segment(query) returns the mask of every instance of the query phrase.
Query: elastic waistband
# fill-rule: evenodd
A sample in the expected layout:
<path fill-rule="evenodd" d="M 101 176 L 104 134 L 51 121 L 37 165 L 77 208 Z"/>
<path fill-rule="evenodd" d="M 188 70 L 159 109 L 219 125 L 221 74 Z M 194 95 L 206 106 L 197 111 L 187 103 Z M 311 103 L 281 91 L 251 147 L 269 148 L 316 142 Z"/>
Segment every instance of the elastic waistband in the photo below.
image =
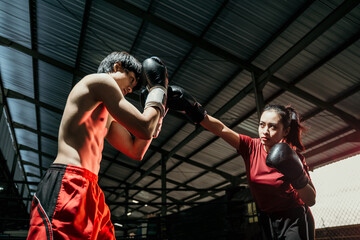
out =
<path fill-rule="evenodd" d="M 305 205 L 297 207 L 288 209 L 283 211 L 273 212 L 267 212 L 259 211 L 259 215 L 262 216 L 267 216 L 271 218 L 286 217 L 297 215 L 301 213 L 305 213 L 308 211 L 308 207 Z"/>
<path fill-rule="evenodd" d="M 53 163 L 48 170 L 52 171 L 56 171 L 70 173 L 82 176 L 88 180 L 93 182 L 97 182 L 98 180 L 98 176 L 92 172 L 84 168 L 72 165 L 68 165 L 56 163 Z"/>

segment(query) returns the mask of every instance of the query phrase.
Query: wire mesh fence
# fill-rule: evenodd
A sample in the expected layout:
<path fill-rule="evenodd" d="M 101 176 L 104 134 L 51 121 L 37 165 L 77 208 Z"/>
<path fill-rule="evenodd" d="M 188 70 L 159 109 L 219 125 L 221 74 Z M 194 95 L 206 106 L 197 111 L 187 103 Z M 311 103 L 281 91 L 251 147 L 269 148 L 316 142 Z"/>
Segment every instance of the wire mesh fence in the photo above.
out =
<path fill-rule="evenodd" d="M 311 209 L 315 219 L 316 235 L 316 239 L 360 239 L 360 176 L 359 172 L 360 166 L 360 156 L 356 156 L 351 158 L 345 159 L 314 170 L 311 174 L 312 179 L 317 191 L 317 202 Z"/>
<path fill-rule="evenodd" d="M 316 230 L 315 237 L 316 240 L 325 240 L 332 239 L 351 240 L 360 239 L 360 156 L 347 159 L 321 167 L 310 173 L 317 192 L 317 203 L 311 208 L 315 221 L 315 226 Z M 255 203 L 251 200 L 251 196 L 248 189 L 234 189 L 234 192 L 228 191 L 226 198 L 218 202 L 214 202 L 210 209 L 206 206 L 199 207 L 185 212 L 183 212 L 166 219 L 167 223 L 167 230 L 168 239 L 184 239 L 184 235 L 188 239 L 211 239 L 210 236 L 220 240 L 237 239 L 256 239 L 260 240 L 264 237 L 258 233 L 260 230 Z M 144 235 L 142 239 L 153 239 Z M 207 215 L 210 211 L 213 214 Z M 216 215 L 214 210 L 218 210 Z M 217 221 L 212 221 L 212 219 L 217 219 Z"/>

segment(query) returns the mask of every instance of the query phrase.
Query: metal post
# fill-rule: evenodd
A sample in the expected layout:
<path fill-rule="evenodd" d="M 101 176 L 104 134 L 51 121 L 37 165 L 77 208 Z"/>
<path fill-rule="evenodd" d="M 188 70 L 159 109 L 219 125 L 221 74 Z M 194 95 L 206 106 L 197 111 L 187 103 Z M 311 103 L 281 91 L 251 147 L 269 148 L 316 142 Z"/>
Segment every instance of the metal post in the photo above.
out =
<path fill-rule="evenodd" d="M 166 218 L 167 206 L 166 201 L 167 201 L 166 182 L 166 158 L 163 154 L 162 156 L 161 163 L 161 180 L 162 192 L 161 197 L 162 201 L 161 214 L 161 220 L 160 224 L 161 232 L 161 239 L 167 239 L 166 234 Z"/>
<path fill-rule="evenodd" d="M 265 104 L 264 105 L 264 100 L 262 91 L 262 87 L 258 84 L 258 79 L 254 72 L 250 73 L 252 74 L 253 85 L 255 96 L 256 106 L 257 108 L 258 118 L 260 121 L 261 114 Z"/>

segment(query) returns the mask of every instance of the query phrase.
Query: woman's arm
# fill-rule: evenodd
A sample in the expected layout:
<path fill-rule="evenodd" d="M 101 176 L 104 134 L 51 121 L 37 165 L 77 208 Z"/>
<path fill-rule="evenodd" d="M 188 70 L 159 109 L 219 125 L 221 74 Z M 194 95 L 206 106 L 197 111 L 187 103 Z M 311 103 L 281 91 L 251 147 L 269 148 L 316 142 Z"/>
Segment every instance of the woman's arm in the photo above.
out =
<path fill-rule="evenodd" d="M 229 144 L 235 148 L 237 149 L 239 145 L 239 134 L 234 131 L 226 126 L 226 125 L 219 120 L 207 114 L 204 118 L 200 123 L 203 127 L 218 136 L 224 140 Z"/>
<path fill-rule="evenodd" d="M 299 194 L 299 195 L 303 202 L 310 206 L 315 205 L 315 195 L 316 197 L 315 189 L 312 184 L 307 172 L 304 168 L 304 164 L 300 159 L 298 154 L 286 143 L 281 142 L 276 144 L 272 146 L 266 158 L 266 165 L 276 169 L 285 176 L 285 177 Z"/>
<path fill-rule="evenodd" d="M 315 205 L 316 201 L 316 192 L 314 187 L 311 181 L 309 181 L 309 182 L 305 187 L 301 189 L 297 189 L 297 191 L 299 194 L 299 195 L 303 202 L 309 206 L 311 206 Z"/>

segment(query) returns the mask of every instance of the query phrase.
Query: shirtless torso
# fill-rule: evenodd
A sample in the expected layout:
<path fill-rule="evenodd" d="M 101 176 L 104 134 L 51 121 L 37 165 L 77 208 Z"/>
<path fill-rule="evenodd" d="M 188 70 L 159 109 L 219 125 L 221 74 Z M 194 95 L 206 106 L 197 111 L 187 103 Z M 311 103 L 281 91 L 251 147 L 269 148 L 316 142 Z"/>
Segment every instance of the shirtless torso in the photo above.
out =
<path fill-rule="evenodd" d="M 103 103 L 94 100 L 94 98 L 88 88 L 88 84 L 92 79 L 85 79 L 85 81 L 80 83 L 75 86 L 68 97 L 66 105 L 59 129 L 58 146 L 58 154 L 54 162 L 55 163 L 59 163 L 83 167 L 97 174 L 99 170 L 104 141 L 107 131 L 107 127 L 106 125 L 109 114 Z"/>
<path fill-rule="evenodd" d="M 58 163 L 77 166 L 85 168 L 96 174 L 99 172 L 104 144 L 104 140 L 110 130 L 110 136 L 108 140 L 114 147 L 126 154 L 131 153 L 136 160 L 137 149 L 143 152 L 150 143 L 149 139 L 153 130 L 157 119 L 154 115 L 159 115 L 153 107 L 142 114 L 130 103 L 125 100 L 124 96 L 131 91 L 132 84 L 131 73 L 127 74 L 123 72 L 118 72 L 109 74 L 94 74 L 84 77 L 79 83 L 75 85 L 68 97 L 59 129 L 58 146 L 58 153 L 54 163 Z M 137 138 L 133 139 L 129 132 L 130 130 Z M 148 139 L 144 140 L 140 138 Z"/>

